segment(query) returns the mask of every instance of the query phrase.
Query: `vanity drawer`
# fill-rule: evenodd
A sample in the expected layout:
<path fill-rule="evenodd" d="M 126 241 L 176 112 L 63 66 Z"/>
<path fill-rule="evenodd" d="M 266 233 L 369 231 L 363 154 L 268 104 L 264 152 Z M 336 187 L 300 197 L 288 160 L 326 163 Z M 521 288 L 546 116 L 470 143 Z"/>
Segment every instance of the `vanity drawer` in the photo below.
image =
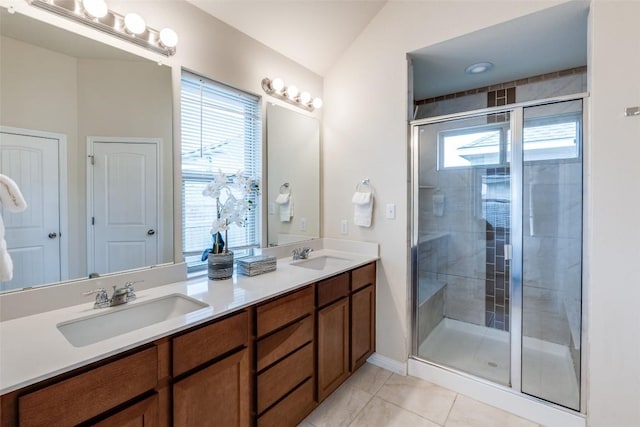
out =
<path fill-rule="evenodd" d="M 376 273 L 376 266 L 375 262 L 369 264 L 359 268 L 352 270 L 351 291 L 355 291 L 368 285 L 375 283 Z"/>
<path fill-rule="evenodd" d="M 333 302 L 349 294 L 349 273 L 346 272 L 317 283 L 318 303 L 318 307 L 321 307 Z"/>
<path fill-rule="evenodd" d="M 314 320 L 313 316 L 310 315 L 297 322 L 259 341 L 257 345 L 257 352 L 256 356 L 257 362 L 257 371 L 260 371 L 272 364 L 291 352 L 307 343 L 313 341 L 314 333 Z"/>
<path fill-rule="evenodd" d="M 313 361 L 313 345 L 310 343 L 301 349 L 290 355 L 277 364 L 262 373 L 258 375 L 257 388 L 257 410 L 259 414 L 295 387 L 306 379 L 312 377 L 314 368 Z"/>
<path fill-rule="evenodd" d="M 314 383 L 311 377 L 284 399 L 258 418 L 257 427 L 269 427 L 292 426 L 297 425 L 315 406 L 313 391 L 314 393 Z"/>
<path fill-rule="evenodd" d="M 313 305 L 314 293 L 313 286 L 309 286 L 301 290 L 258 306 L 256 310 L 257 318 L 257 329 L 256 333 L 258 338 L 304 316 L 313 312 Z"/>
<path fill-rule="evenodd" d="M 87 420 L 128 401 L 154 388 L 157 384 L 157 347 L 152 347 L 75 376 L 18 398 L 19 426 L 45 426 L 54 424 L 65 425 L 74 425 Z"/>
<path fill-rule="evenodd" d="M 173 338 L 173 359 L 172 368 L 173 376 L 177 376 L 232 350 L 247 345 L 248 337 L 248 315 L 246 310 L 232 316 L 179 336 Z"/>

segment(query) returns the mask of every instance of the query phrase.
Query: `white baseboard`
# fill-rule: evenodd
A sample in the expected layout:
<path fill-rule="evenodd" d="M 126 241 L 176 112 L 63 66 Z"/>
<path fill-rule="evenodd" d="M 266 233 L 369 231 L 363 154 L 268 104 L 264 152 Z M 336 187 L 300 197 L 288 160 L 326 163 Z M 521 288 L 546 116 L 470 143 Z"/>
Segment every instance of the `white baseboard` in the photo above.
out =
<path fill-rule="evenodd" d="M 377 353 L 373 353 L 367 360 L 367 362 L 400 375 L 405 376 L 407 375 L 407 363 L 398 361 L 381 355 Z"/>
<path fill-rule="evenodd" d="M 417 377 L 501 409 L 548 427 L 586 427 L 586 418 L 581 414 L 546 403 L 506 388 L 483 382 L 418 360 L 410 359 L 407 364 L 409 375 Z"/>

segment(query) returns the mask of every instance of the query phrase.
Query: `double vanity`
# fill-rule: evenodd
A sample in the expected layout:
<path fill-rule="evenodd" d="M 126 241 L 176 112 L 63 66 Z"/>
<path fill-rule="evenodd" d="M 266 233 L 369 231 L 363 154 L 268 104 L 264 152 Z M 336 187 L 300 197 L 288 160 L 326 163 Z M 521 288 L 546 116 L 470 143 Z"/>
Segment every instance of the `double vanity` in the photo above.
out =
<path fill-rule="evenodd" d="M 307 259 L 292 261 L 290 257 L 278 259 L 276 271 L 253 277 L 234 276 L 232 280 L 214 282 L 202 277 L 136 291 L 133 301 L 114 307 L 93 309 L 93 301 L 0 322 L 0 396 L 2 426 L 61 425 L 87 424 L 105 426 L 138 425 L 234 425 L 281 426 L 296 425 L 360 366 L 375 351 L 375 287 L 377 246 L 359 243 L 357 247 L 316 248 Z"/>

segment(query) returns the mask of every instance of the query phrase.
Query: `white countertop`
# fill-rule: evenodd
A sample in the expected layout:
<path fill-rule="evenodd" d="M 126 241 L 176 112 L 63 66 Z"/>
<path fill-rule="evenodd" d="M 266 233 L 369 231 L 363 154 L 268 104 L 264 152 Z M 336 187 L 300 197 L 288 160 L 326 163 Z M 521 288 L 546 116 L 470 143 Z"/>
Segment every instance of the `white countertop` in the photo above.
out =
<path fill-rule="evenodd" d="M 4 394 L 88 364 L 222 316 L 273 297 L 368 263 L 378 259 L 376 246 L 375 255 L 370 251 L 357 252 L 322 249 L 311 252 L 309 259 L 326 255 L 345 258 L 349 261 L 330 262 L 321 270 L 300 267 L 293 265 L 290 257 L 278 259 L 276 271 L 252 277 L 238 276 L 235 272 L 232 279 L 221 281 L 208 280 L 206 275 L 181 282 L 136 291 L 137 299 L 127 304 L 132 305 L 175 293 L 183 294 L 208 304 L 208 307 L 86 346 L 77 348 L 71 345 L 57 328 L 57 324 L 94 314 L 98 311 L 93 308 L 93 301 L 81 304 L 0 322 L 0 394 Z M 112 311 L 117 308 L 99 309 Z"/>

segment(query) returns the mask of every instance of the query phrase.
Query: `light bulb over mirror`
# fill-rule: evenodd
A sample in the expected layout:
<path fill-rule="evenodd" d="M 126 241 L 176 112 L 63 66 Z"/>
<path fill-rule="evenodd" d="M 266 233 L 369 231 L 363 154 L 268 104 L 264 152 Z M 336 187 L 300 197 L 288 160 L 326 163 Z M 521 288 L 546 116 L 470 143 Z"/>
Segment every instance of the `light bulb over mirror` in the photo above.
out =
<path fill-rule="evenodd" d="M 92 18 L 98 19 L 102 18 L 106 16 L 108 12 L 108 8 L 104 0 L 83 0 L 82 4 L 87 15 Z"/>
<path fill-rule="evenodd" d="M 297 87 L 298 86 L 292 85 L 288 87 L 286 92 L 289 99 L 294 100 L 295 100 L 298 95 L 299 91 Z"/>
<path fill-rule="evenodd" d="M 311 100 L 311 95 L 307 92 L 302 92 L 300 95 L 300 102 L 305 105 L 308 105 Z"/>
<path fill-rule="evenodd" d="M 318 109 L 322 107 L 323 106 L 323 102 L 321 98 L 317 97 L 315 99 L 314 97 L 312 104 L 314 108 Z"/>
<path fill-rule="evenodd" d="M 178 38 L 177 33 L 173 29 L 169 28 L 165 28 L 160 31 L 159 36 L 161 44 L 168 48 L 175 48 L 178 43 Z"/>
<path fill-rule="evenodd" d="M 131 33 L 135 35 L 139 35 L 143 34 L 146 30 L 146 24 L 143 18 L 139 15 L 135 13 L 130 13 L 125 16 L 124 20 L 125 28 Z"/>
<path fill-rule="evenodd" d="M 271 86 L 274 91 L 278 93 L 280 93 L 284 88 L 284 81 L 280 78 L 274 78 L 271 83 Z"/>

